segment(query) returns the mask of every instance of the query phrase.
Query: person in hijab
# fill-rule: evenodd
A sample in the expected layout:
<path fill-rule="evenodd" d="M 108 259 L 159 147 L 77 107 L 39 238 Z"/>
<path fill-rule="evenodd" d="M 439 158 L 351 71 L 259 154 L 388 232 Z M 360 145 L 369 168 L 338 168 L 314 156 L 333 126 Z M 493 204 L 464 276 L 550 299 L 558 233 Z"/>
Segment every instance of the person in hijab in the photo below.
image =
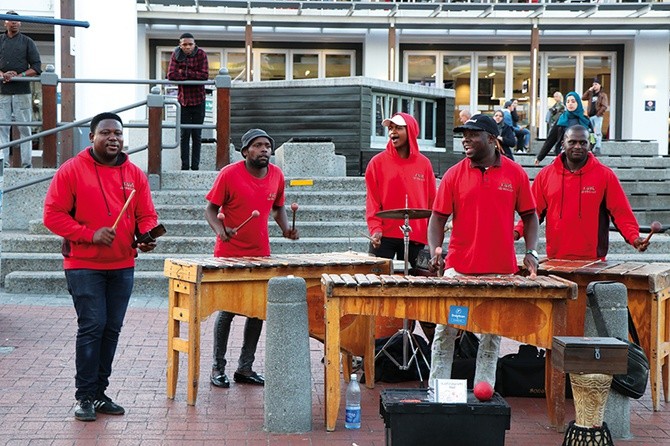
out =
<path fill-rule="evenodd" d="M 497 141 L 501 148 L 505 156 L 506 156 L 512 160 L 514 160 L 513 152 L 512 148 L 517 144 L 513 129 L 504 122 L 504 115 L 502 110 L 496 110 L 493 117 L 498 126 L 499 134 L 497 137 Z"/>
<path fill-rule="evenodd" d="M 535 166 L 539 165 L 541 161 L 545 158 L 553 146 L 555 155 L 560 154 L 562 143 L 566 129 L 574 125 L 581 125 L 590 130 L 591 130 L 591 123 L 585 114 L 580 95 L 573 91 L 567 94 L 565 98 L 565 110 L 560 116 L 550 131 L 544 143 L 535 160 Z"/>

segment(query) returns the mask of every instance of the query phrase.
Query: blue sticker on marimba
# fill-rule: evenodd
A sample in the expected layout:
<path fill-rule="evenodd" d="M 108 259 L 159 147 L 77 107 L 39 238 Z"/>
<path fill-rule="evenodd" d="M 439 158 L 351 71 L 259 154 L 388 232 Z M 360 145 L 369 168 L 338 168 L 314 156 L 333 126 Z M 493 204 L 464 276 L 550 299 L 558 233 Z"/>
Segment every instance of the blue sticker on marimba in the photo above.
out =
<path fill-rule="evenodd" d="M 467 324 L 469 308 L 465 306 L 450 306 L 448 319 L 448 323 L 454 325 L 465 325 Z"/>

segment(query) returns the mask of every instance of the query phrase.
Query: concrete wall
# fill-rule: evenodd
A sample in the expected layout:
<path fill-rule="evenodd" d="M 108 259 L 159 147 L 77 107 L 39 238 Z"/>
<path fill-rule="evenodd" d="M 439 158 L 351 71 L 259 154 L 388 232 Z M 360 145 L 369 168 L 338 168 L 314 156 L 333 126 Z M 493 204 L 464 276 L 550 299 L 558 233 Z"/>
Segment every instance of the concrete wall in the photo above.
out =
<path fill-rule="evenodd" d="M 634 40 L 626 45 L 625 56 L 624 81 L 623 102 L 622 139 L 650 139 L 659 141 L 659 154 L 668 154 L 668 127 L 670 79 L 670 53 L 668 49 L 670 45 L 670 31 L 641 31 Z M 650 100 L 655 102 L 655 111 L 645 111 L 645 103 Z"/>

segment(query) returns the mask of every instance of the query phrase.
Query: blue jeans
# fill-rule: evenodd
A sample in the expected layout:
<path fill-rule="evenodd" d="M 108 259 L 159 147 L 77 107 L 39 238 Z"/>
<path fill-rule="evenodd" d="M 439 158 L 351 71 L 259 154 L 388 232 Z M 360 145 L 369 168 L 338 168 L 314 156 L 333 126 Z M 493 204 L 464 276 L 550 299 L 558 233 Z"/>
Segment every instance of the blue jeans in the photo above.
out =
<path fill-rule="evenodd" d="M 596 142 L 594 148 L 594 152 L 600 153 L 601 148 L 602 144 L 602 131 L 603 117 L 593 116 L 589 118 L 595 134 L 596 138 Z"/>
<path fill-rule="evenodd" d="M 76 339 L 76 350 L 75 361 L 76 367 L 75 384 L 76 388 L 75 397 L 78 401 L 85 397 L 95 398 L 106 390 L 112 370 L 112 363 L 114 358 L 120 332 L 126 312 L 134 281 L 134 267 L 124 269 L 108 270 L 75 269 L 65 270 L 68 290 L 72 297 L 77 316 L 78 329 Z"/>
<path fill-rule="evenodd" d="M 263 320 L 255 318 L 247 318 L 245 323 L 242 348 L 238 362 L 237 372 L 244 374 L 248 374 L 253 371 L 253 363 L 255 359 L 255 354 L 262 329 L 263 324 Z M 226 357 L 227 347 L 232 321 L 236 314 L 224 311 L 220 311 L 215 322 L 214 333 L 214 359 L 213 368 L 217 369 L 220 373 L 224 373 L 227 362 Z"/>

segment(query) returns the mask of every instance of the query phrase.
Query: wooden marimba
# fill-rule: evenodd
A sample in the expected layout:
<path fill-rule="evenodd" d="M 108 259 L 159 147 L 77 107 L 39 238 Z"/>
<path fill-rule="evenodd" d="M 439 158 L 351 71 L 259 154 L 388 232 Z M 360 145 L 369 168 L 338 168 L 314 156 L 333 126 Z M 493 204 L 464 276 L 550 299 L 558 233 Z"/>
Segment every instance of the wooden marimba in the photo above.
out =
<path fill-rule="evenodd" d="M 549 420 L 560 431 L 564 429 L 565 407 L 565 375 L 551 367 L 552 337 L 565 335 L 567 310 L 566 301 L 577 297 L 577 284 L 552 276 L 538 276 L 536 280 L 518 276 L 460 276 L 455 278 L 372 275 L 346 275 L 324 274 L 321 280 L 325 301 L 326 338 L 325 343 L 325 394 L 326 428 L 329 432 L 335 429 L 340 402 L 339 356 L 341 342 L 339 321 L 343 315 L 350 314 L 404 318 L 440 323 L 447 323 L 470 331 L 497 334 L 547 349 L 545 382 Z M 366 376 L 374 376 L 374 370 L 370 370 L 366 365 Z"/>
<path fill-rule="evenodd" d="M 670 263 L 621 262 L 617 261 L 587 261 L 551 259 L 541 263 L 539 273 L 559 276 L 579 284 L 578 300 L 568 303 L 568 320 L 567 335 L 572 336 L 583 336 L 586 305 L 586 288 L 589 283 L 595 281 L 614 281 L 624 284 L 627 289 L 629 308 L 638 333 L 641 345 L 650 360 L 650 375 L 653 410 L 658 411 L 660 407 L 660 388 L 663 387 L 665 402 L 669 402 L 670 361 Z"/>
<path fill-rule="evenodd" d="M 294 275 L 306 279 L 310 336 L 323 341 L 325 336 L 325 327 L 323 317 L 323 296 L 320 286 L 320 278 L 323 273 L 368 273 L 383 274 L 392 272 L 392 261 L 353 252 L 342 253 L 273 255 L 269 257 L 247 257 L 221 258 L 207 257 L 192 259 L 165 259 L 164 273 L 169 279 L 168 302 L 168 335 L 167 396 L 172 399 L 175 395 L 178 376 L 179 353 L 186 353 L 188 372 L 187 401 L 188 405 L 195 405 L 199 378 L 200 356 L 200 324 L 215 311 L 223 310 L 250 317 L 266 319 L 267 283 L 271 277 Z M 349 318 L 342 321 L 342 346 L 345 351 L 365 358 L 365 367 L 374 367 L 374 326 L 368 318 Z M 181 337 L 181 322 L 188 323 L 187 338 Z"/>

